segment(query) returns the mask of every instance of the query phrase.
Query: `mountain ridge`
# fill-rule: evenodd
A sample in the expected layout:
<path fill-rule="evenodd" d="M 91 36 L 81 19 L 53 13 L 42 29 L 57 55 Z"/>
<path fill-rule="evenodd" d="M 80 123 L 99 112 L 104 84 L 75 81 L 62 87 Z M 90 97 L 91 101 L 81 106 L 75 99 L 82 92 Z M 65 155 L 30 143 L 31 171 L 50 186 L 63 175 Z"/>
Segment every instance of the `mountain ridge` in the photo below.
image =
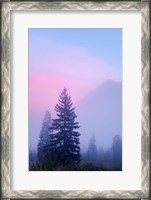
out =
<path fill-rule="evenodd" d="M 81 127 L 79 131 L 81 134 L 81 146 L 86 150 L 89 142 L 90 136 L 95 135 L 97 146 L 100 148 L 102 145 L 105 149 L 106 148 L 110 146 L 112 142 L 112 138 L 117 134 L 122 135 L 122 82 L 120 81 L 107 80 L 107 81 L 103 83 L 98 87 L 90 92 L 84 99 L 76 103 L 76 113 L 78 117 L 77 119 L 80 123 Z"/>

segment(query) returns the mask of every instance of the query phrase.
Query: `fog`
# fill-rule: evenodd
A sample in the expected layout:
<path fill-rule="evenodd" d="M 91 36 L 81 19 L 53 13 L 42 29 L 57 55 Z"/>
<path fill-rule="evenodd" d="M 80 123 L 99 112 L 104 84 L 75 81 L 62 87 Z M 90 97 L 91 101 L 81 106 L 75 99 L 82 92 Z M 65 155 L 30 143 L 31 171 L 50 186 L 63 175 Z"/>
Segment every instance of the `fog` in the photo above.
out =
<path fill-rule="evenodd" d="M 112 140 L 115 135 L 121 135 L 122 133 L 122 86 L 121 82 L 107 81 L 106 82 L 102 84 L 97 88 L 89 93 L 82 101 L 77 103 L 76 106 L 76 111 L 78 118 L 77 118 L 81 126 L 79 131 L 81 134 L 81 148 L 84 152 L 87 149 L 90 138 L 94 135 L 96 140 L 96 144 L 98 148 L 102 147 L 106 149 L 112 144 Z"/>
<path fill-rule="evenodd" d="M 86 152 L 88 148 L 89 142 L 91 137 L 95 135 L 96 145 L 99 150 L 102 146 L 104 151 L 112 145 L 112 141 L 115 135 L 119 135 L 122 136 L 122 83 L 109 80 L 102 84 L 97 88 L 86 95 L 84 99 L 80 101 L 75 104 L 75 112 L 77 116 L 77 120 L 80 126 L 79 131 L 81 135 L 80 138 L 80 144 L 81 152 Z M 29 143 L 30 151 L 33 150 L 37 151 L 37 147 L 38 139 L 40 134 L 42 122 L 44 117 L 45 111 L 42 113 L 30 113 L 30 117 L 29 121 L 34 118 L 32 121 L 32 125 L 29 126 Z M 53 119 L 54 114 L 51 114 Z M 49 111 L 51 113 L 55 113 L 53 112 Z M 72 98 L 72 93 L 71 96 Z"/>
<path fill-rule="evenodd" d="M 76 121 L 79 122 L 80 127 L 77 131 L 81 134 L 80 139 L 80 150 L 83 164 L 90 163 L 95 166 L 84 166 L 84 170 L 97 170 L 96 166 L 100 164 L 105 166 L 105 170 L 108 170 L 108 166 L 113 170 L 115 166 L 119 170 L 121 170 L 122 164 L 122 83 L 109 80 L 102 84 L 97 88 L 86 95 L 84 99 L 80 101 L 75 104 L 75 112 L 77 116 Z M 30 118 L 31 117 L 35 123 L 30 126 L 29 142 L 30 146 L 30 152 L 29 156 L 30 162 L 34 163 L 34 160 L 38 160 L 37 155 L 37 145 L 39 140 L 40 132 L 42 127 L 42 123 L 45 113 L 45 111 L 43 116 L 37 115 L 39 114 L 34 115 L 30 114 Z M 49 112 L 52 120 L 54 115 L 52 117 L 51 113 L 55 113 L 50 111 Z M 99 170 L 103 169 L 99 167 Z"/>

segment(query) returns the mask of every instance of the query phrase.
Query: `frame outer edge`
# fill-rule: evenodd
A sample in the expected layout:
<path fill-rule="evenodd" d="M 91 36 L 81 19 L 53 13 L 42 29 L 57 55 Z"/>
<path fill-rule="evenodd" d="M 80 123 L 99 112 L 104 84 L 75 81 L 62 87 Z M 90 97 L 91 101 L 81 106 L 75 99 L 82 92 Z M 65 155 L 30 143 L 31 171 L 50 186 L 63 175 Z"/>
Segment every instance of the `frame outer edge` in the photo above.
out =
<path fill-rule="evenodd" d="M 1 170 L 2 178 L 2 197 L 6 196 L 8 195 L 5 195 L 10 193 L 10 42 L 9 44 L 10 38 L 10 8 L 8 3 L 4 2 L 2 2 L 2 51 L 2 137 L 2 153 L 1 151 L 2 159 L 2 166 Z"/>
<path fill-rule="evenodd" d="M 134 198 L 145 199 L 149 197 L 149 176 L 150 172 L 149 167 L 149 127 L 149 72 L 149 17 L 149 6 L 147 2 L 92 2 L 92 1 L 87 4 L 84 2 L 61 2 L 57 1 L 51 2 L 29 2 L 3 2 L 2 5 L 2 148 L 2 168 L 1 172 L 2 176 L 2 194 L 3 198 L 7 199 L 12 198 L 51 198 L 55 199 L 62 198 L 68 199 L 75 198 L 85 198 L 89 199 L 96 198 Z M 31 191 L 11 190 L 10 187 L 10 11 L 13 10 L 110 10 L 108 9 L 117 10 L 141 10 L 142 18 L 142 24 L 143 24 L 141 32 L 142 32 L 142 55 L 141 59 L 142 63 L 142 79 L 141 83 L 142 87 L 143 102 L 142 107 L 142 124 L 144 125 L 142 128 L 142 149 L 141 153 L 142 157 L 142 175 L 141 190 L 133 191 L 114 191 L 110 190 L 104 191 L 82 191 L 78 190 L 74 191 L 65 191 L 61 190 L 55 191 L 43 191 L 37 190 Z"/>
<path fill-rule="evenodd" d="M 149 152 L 150 148 L 150 125 L 149 104 L 149 100 L 150 94 L 149 96 L 150 88 L 149 90 L 150 76 L 150 53 L 149 55 L 150 49 L 150 33 L 149 16 L 150 18 L 149 2 L 146 2 L 141 10 L 142 17 L 141 21 L 142 25 L 141 35 L 142 34 L 141 42 L 142 48 L 141 54 L 142 76 L 141 84 L 142 92 L 142 110 L 141 108 L 142 118 L 141 120 L 142 128 L 141 142 L 142 148 L 141 152 L 142 170 L 142 180 L 141 185 L 142 191 L 146 196 L 146 198 L 149 198 L 150 194 L 150 190 L 149 192 L 150 186 L 150 156 Z"/>

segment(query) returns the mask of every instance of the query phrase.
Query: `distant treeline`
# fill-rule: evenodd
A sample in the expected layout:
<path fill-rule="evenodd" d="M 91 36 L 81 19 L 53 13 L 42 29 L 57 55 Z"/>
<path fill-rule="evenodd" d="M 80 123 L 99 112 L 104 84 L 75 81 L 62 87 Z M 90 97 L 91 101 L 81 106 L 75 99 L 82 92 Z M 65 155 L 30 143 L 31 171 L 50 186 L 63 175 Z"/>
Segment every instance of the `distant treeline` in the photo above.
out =
<path fill-rule="evenodd" d="M 95 136 L 93 135 L 90 139 L 89 145 L 87 151 L 83 152 L 81 152 L 81 163 L 78 167 L 73 165 L 70 165 L 65 167 L 61 167 L 57 169 L 53 169 L 50 164 L 52 162 L 48 159 L 50 158 L 42 159 L 41 159 L 36 151 L 30 151 L 29 158 L 30 161 L 29 170 L 38 171 L 60 170 L 75 171 L 121 171 L 122 169 L 122 143 L 120 135 L 116 135 L 113 139 L 111 147 L 106 150 L 105 151 L 103 147 L 97 148 L 95 140 Z"/>

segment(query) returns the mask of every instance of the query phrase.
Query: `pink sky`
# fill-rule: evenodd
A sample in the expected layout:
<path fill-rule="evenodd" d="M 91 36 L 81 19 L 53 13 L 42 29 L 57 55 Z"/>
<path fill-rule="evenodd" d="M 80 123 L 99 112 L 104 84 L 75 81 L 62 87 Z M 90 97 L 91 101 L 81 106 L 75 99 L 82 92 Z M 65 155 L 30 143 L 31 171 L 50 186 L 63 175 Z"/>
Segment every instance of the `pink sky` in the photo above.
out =
<path fill-rule="evenodd" d="M 29 99 L 29 106 L 31 111 L 37 111 L 35 110 L 44 111 L 48 109 L 53 110 L 55 106 L 58 101 L 58 97 L 60 93 L 64 87 L 68 88 L 68 92 L 71 94 L 73 102 L 75 103 L 80 100 L 90 91 L 94 88 L 94 85 L 89 83 L 83 82 L 85 81 L 75 80 L 69 79 L 57 76 L 53 76 L 44 74 L 33 75 L 31 74 L 29 78 L 29 86 L 30 84 L 29 91 L 30 94 Z"/>
<path fill-rule="evenodd" d="M 114 75 L 112 75 L 108 68 L 107 64 L 102 60 L 94 55 L 92 55 L 85 49 L 72 46 L 68 45 L 60 44 L 61 48 L 57 49 L 57 45 L 50 44 L 56 46 L 48 51 L 48 46 L 46 49 L 42 48 L 41 51 L 41 55 L 39 48 L 38 50 L 34 48 L 37 58 L 35 62 L 34 57 L 31 57 L 29 64 L 30 73 L 29 76 L 29 103 L 30 111 L 37 112 L 44 112 L 45 110 L 49 110 L 53 113 L 55 105 L 58 101 L 59 94 L 64 89 L 62 88 L 66 87 L 71 95 L 74 104 L 83 98 L 92 90 L 97 87 L 105 80 L 109 79 L 113 79 Z M 39 57 L 40 57 L 40 61 L 38 62 Z"/>

